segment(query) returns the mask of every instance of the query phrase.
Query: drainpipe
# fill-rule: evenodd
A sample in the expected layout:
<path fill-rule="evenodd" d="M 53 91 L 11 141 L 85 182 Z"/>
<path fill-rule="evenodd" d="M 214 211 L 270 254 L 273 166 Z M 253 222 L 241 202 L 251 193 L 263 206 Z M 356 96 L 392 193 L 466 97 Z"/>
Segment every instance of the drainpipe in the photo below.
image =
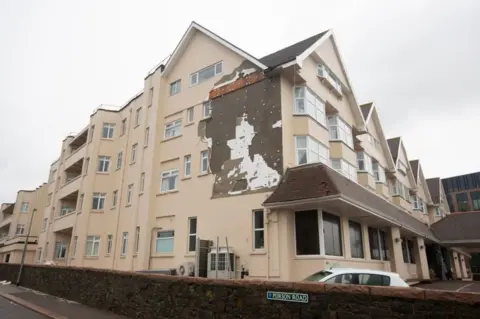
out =
<path fill-rule="evenodd" d="M 32 211 L 32 216 L 31 214 L 30 222 L 27 234 L 24 245 L 24 249 L 23 249 L 20 267 L 16 283 L 16 286 L 19 286 L 20 281 L 23 270 L 24 262 L 25 257 L 28 243 L 30 233 L 34 215 L 36 211 L 35 207 Z"/>

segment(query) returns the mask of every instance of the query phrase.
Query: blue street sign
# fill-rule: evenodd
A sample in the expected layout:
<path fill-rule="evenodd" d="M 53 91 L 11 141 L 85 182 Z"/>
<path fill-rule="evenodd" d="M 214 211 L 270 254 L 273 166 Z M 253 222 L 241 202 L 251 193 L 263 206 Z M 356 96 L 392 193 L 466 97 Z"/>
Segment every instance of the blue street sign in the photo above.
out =
<path fill-rule="evenodd" d="M 294 302 L 301 303 L 307 303 L 309 302 L 309 298 L 308 294 L 301 293 L 297 293 L 281 292 L 268 291 L 267 294 L 267 300 L 278 301 Z"/>

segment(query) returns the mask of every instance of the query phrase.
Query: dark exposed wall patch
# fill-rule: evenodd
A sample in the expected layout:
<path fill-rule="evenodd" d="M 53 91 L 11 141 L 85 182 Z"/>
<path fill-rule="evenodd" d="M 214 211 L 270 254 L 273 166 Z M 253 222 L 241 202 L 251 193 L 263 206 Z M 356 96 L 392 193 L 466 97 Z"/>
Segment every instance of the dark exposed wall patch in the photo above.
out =
<path fill-rule="evenodd" d="M 213 198 L 267 191 L 271 189 L 277 185 L 283 172 L 282 153 L 281 109 L 280 86 L 280 78 L 277 76 L 252 84 L 218 97 L 211 101 L 212 112 L 210 118 L 199 123 L 198 134 L 209 146 L 210 160 L 210 171 L 216 175 L 212 193 Z M 231 83 L 237 75 L 238 70 L 244 70 L 246 66 L 242 63 L 231 75 L 224 76 L 218 83 Z"/>

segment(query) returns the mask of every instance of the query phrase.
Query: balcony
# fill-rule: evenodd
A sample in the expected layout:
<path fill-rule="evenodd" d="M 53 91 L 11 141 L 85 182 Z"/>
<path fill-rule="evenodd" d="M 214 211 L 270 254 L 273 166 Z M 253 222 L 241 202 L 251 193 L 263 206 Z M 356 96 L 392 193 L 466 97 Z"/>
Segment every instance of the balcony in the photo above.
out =
<path fill-rule="evenodd" d="M 317 68 L 317 76 L 321 79 L 322 83 L 326 86 L 339 98 L 343 97 L 342 89 L 342 85 L 340 81 L 333 73 L 329 68 L 324 65 L 318 65 Z"/>
<path fill-rule="evenodd" d="M 53 228 L 53 232 L 57 232 L 64 231 L 68 229 L 73 227 L 75 223 L 76 217 L 75 211 L 73 211 L 68 214 L 62 216 L 58 216 L 54 218 Z"/>
<path fill-rule="evenodd" d="M 88 127 L 83 129 L 85 130 L 76 135 L 70 143 L 69 143 L 67 151 L 67 157 L 69 157 L 76 153 L 85 146 L 88 138 Z"/>
<path fill-rule="evenodd" d="M 0 228 L 4 228 L 3 227 L 8 225 L 11 224 L 12 220 L 12 215 L 9 215 L 5 217 L 4 218 L 0 223 Z"/>
<path fill-rule="evenodd" d="M 71 153 L 64 161 L 64 166 L 68 169 L 72 167 L 72 165 L 78 165 L 79 162 L 83 164 L 83 159 L 86 155 L 86 151 L 87 149 L 86 144 L 83 144 L 83 145 Z"/>

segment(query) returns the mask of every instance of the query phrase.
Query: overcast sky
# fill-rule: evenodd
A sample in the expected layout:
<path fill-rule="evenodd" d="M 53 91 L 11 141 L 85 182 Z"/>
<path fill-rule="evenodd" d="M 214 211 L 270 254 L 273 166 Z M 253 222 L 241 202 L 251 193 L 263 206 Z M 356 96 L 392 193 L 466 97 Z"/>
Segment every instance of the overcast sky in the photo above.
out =
<path fill-rule="evenodd" d="M 0 0 L 0 202 L 14 201 L 18 189 L 33 189 L 48 179 L 49 165 L 60 155 L 61 141 L 68 133 L 79 131 L 87 125 L 91 111 L 101 104 L 121 105 L 143 88 L 143 80 L 147 72 L 172 51 L 192 20 L 199 23 L 255 56 L 259 57 L 329 28 L 334 31 L 359 103 L 375 100 L 387 137 L 403 136 L 410 159 L 420 158 L 426 177 L 446 177 L 480 170 L 479 126 L 480 120 L 480 90 L 478 76 L 480 72 L 480 0 L 438 1 L 372 1 L 309 0 L 292 2 L 261 0 L 236 2 L 214 1 L 88 1 Z"/>

